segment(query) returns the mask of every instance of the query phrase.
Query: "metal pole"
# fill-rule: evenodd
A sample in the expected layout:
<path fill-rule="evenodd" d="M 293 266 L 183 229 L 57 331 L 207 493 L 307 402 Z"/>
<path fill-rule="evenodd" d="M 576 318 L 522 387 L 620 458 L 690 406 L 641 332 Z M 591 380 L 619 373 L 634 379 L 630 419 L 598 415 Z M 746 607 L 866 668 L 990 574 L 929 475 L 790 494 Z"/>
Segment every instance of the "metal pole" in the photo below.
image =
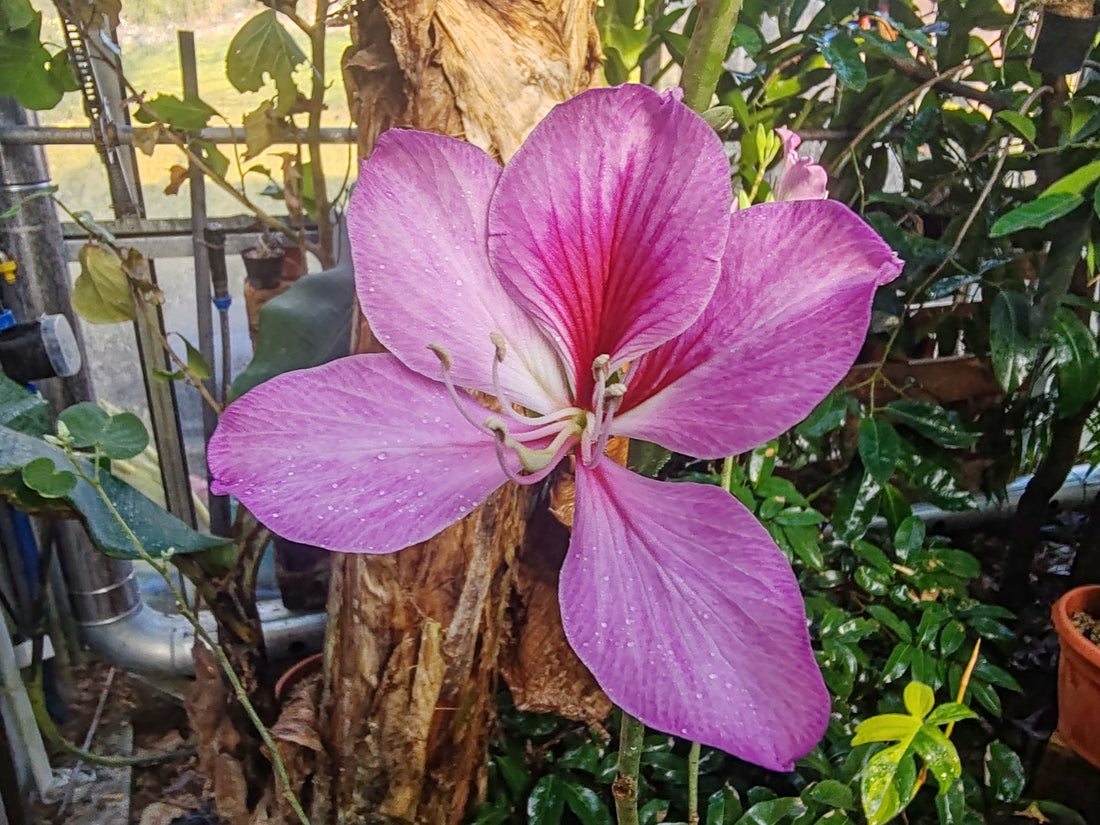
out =
<path fill-rule="evenodd" d="M 210 258 L 205 245 L 207 224 L 207 213 L 204 172 L 192 163 L 189 172 L 191 217 L 198 340 L 198 349 L 213 375 L 202 382 L 210 394 L 221 401 L 213 374 L 215 367 L 212 308 L 213 302 Z M 178 38 L 184 99 L 199 96 L 194 34 L 190 31 L 178 31 Z M 210 526 L 213 534 L 228 535 L 230 523 L 230 506 L 228 496 L 216 496 L 211 494 L 209 498 Z M 203 423 L 204 445 L 210 441 L 218 421 L 218 413 L 205 402 L 201 405 Z M 203 467 L 203 476 L 208 478 L 208 471 Z"/>

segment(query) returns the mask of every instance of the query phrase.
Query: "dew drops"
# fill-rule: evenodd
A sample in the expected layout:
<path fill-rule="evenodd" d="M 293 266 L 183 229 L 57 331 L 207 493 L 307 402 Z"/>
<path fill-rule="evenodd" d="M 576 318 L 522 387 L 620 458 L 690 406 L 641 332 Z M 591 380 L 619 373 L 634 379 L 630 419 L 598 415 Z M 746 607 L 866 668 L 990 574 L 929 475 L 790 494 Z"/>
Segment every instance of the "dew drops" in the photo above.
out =
<path fill-rule="evenodd" d="M 714 680 L 718 678 L 716 673 L 709 673 L 708 675 L 708 679 Z"/>
<path fill-rule="evenodd" d="M 384 452 L 381 452 L 377 454 L 376 459 L 380 461 L 386 460 L 388 456 L 388 454 Z"/>

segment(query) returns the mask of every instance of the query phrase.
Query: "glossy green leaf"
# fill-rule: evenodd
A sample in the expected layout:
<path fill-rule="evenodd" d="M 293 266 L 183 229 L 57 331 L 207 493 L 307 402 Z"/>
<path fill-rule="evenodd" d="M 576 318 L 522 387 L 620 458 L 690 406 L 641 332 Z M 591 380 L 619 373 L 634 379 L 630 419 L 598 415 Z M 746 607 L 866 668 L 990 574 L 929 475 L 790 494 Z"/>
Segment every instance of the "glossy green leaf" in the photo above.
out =
<path fill-rule="evenodd" d="M 1100 159 L 1079 167 L 1065 175 L 1050 185 L 1040 194 L 1040 198 L 1060 194 L 1071 194 L 1082 195 L 1086 190 L 1100 179 Z"/>
<path fill-rule="evenodd" d="M 860 723 L 857 728 L 851 742 L 852 746 L 873 742 L 886 742 L 899 741 L 906 742 L 914 736 L 921 725 L 921 720 L 911 715 L 890 713 L 877 715 Z"/>
<path fill-rule="evenodd" d="M 949 511 L 962 511 L 974 508 L 973 497 L 959 482 L 950 468 L 931 456 L 922 454 L 903 440 L 902 458 L 898 469 L 906 476 L 918 495 L 929 503 Z"/>
<path fill-rule="evenodd" d="M 940 637 L 940 652 L 942 656 L 947 657 L 959 650 L 966 639 L 966 633 L 965 626 L 957 620 L 952 619 L 943 626 Z"/>
<path fill-rule="evenodd" d="M 854 803 L 854 796 L 851 788 L 845 784 L 834 779 L 826 779 L 809 786 L 804 790 L 802 796 L 804 800 L 817 802 L 827 805 L 832 808 L 847 810 L 851 809 Z"/>
<path fill-rule="evenodd" d="M 926 538 L 926 525 L 920 518 L 913 516 L 908 516 L 899 526 L 894 535 L 894 546 L 899 558 L 904 561 L 922 548 Z"/>
<path fill-rule="evenodd" d="M 532 825 L 558 825 L 562 817 L 565 801 L 562 791 L 563 783 L 555 774 L 549 774 L 541 778 L 536 784 L 528 798 L 526 807 L 528 822 Z"/>
<path fill-rule="evenodd" d="M 893 475 L 900 454 L 900 441 L 896 431 L 888 422 L 880 418 L 864 418 L 859 421 L 858 430 L 858 446 L 861 460 L 868 474 L 879 484 L 884 484 L 890 480 Z"/>
<path fill-rule="evenodd" d="M 940 725 L 978 717 L 976 713 L 963 703 L 951 702 L 937 706 L 925 719 L 925 725 Z"/>
<path fill-rule="evenodd" d="M 847 413 L 847 407 L 842 393 L 833 392 L 820 402 L 805 420 L 797 426 L 798 431 L 808 437 L 817 438 L 840 427 L 844 423 Z"/>
<path fill-rule="evenodd" d="M 65 470 L 58 470 L 50 458 L 44 457 L 33 460 L 22 468 L 21 476 L 23 483 L 44 498 L 52 499 L 65 497 L 73 491 L 77 482 L 77 476 L 72 472 Z"/>
<path fill-rule="evenodd" d="M 988 745 L 984 756 L 985 781 L 997 800 L 1003 802 L 1015 802 L 1022 794 L 1027 778 L 1021 759 L 1014 751 L 1001 741 L 995 740 Z"/>
<path fill-rule="evenodd" d="M 922 719 L 935 707 L 935 698 L 933 690 L 928 685 L 914 681 L 906 686 L 903 693 L 903 700 L 906 710 L 914 717 Z"/>
<path fill-rule="evenodd" d="M 1058 383 L 1058 411 L 1060 416 L 1069 417 L 1080 411 L 1100 391 L 1100 356 L 1095 333 L 1071 310 L 1065 306 L 1056 308 L 1051 325 L 1051 352 Z"/>
<path fill-rule="evenodd" d="M 32 392 L 0 373 L 0 425 L 30 435 L 39 436 L 49 431 L 50 424 L 49 406 L 41 395 Z"/>
<path fill-rule="evenodd" d="M 968 428 L 959 415 L 936 404 L 908 399 L 898 399 L 887 404 L 885 409 L 889 416 L 912 429 L 924 437 L 943 447 L 950 449 L 971 447 L 976 441 L 980 434 Z"/>
<path fill-rule="evenodd" d="M 897 487 L 891 484 L 884 484 L 880 504 L 880 511 L 887 521 L 890 528 L 896 531 L 907 517 L 912 516 L 912 509 L 905 497 Z"/>
<path fill-rule="evenodd" d="M 608 808 L 596 793 L 591 788 L 569 782 L 562 782 L 561 787 L 565 803 L 571 811 L 583 825 L 611 825 L 612 817 Z"/>
<path fill-rule="evenodd" d="M 186 361 L 189 371 L 197 378 L 201 380 L 212 378 L 212 370 L 204 357 L 199 350 L 195 347 L 185 338 L 181 335 L 176 335 L 184 343 L 186 355 Z"/>
<path fill-rule="evenodd" d="M 774 825 L 796 812 L 800 812 L 804 807 L 800 799 L 796 797 L 782 797 L 755 803 L 736 821 L 736 825 Z"/>
<path fill-rule="evenodd" d="M 259 91 L 264 83 L 264 76 L 269 75 L 275 83 L 278 95 L 278 101 L 274 114 L 280 116 L 286 113 L 294 103 L 298 93 L 293 77 L 295 68 L 306 61 L 307 57 L 280 21 L 274 10 L 264 10 L 248 20 L 234 36 L 229 46 L 226 58 L 226 75 L 233 86 L 240 92 Z"/>
<path fill-rule="evenodd" d="M 729 787 L 723 787 L 709 797 L 706 810 L 706 825 L 732 825 L 743 813 L 742 807 L 735 790 Z"/>
<path fill-rule="evenodd" d="M 72 297 L 72 309 L 83 319 L 94 324 L 108 324 L 134 320 L 136 310 L 129 279 L 120 258 L 112 250 L 90 243 L 84 245 L 78 254 L 81 270 L 73 286 Z"/>
<path fill-rule="evenodd" d="M 156 557 L 170 553 L 190 553 L 222 546 L 227 540 L 197 533 L 133 488 L 110 474 L 100 471 L 100 479 L 105 495 L 140 541 L 149 555 Z M 93 486 L 79 477 L 74 489 L 63 497 L 71 516 L 78 517 L 84 522 L 93 541 L 100 550 L 112 556 L 128 559 L 140 558 L 137 550 Z M 68 467 L 72 464 L 64 451 L 41 440 L 0 426 L 0 476 L 21 473 L 24 466 L 39 458 L 47 458 L 57 467 Z M 9 501 L 26 504 L 28 500 L 20 497 L 20 490 L 6 482 L 0 491 Z M 92 464 L 79 458 L 78 463 L 86 475 L 93 476 Z M 56 507 L 49 507 L 50 514 L 57 514 Z"/>
<path fill-rule="evenodd" d="M 1034 143 L 1036 138 L 1036 127 L 1034 122 L 1026 116 L 1018 112 L 1011 110 L 1004 110 L 996 113 L 996 118 L 1007 124 L 1015 131 L 1030 142 Z"/>
<path fill-rule="evenodd" d="M 904 642 L 912 642 L 912 631 L 908 624 L 901 619 L 888 608 L 883 605 L 871 605 L 867 608 L 868 613 L 896 634 Z"/>
<path fill-rule="evenodd" d="M 1071 212 L 1085 200 L 1081 194 L 1069 192 L 1059 192 L 1041 196 L 1035 200 L 1017 207 L 1000 217 L 990 229 L 990 237 L 995 238 L 1026 229 L 1041 228 Z"/>
<path fill-rule="evenodd" d="M 825 563 L 821 545 L 820 530 L 814 527 L 783 526 L 782 532 L 790 548 L 796 557 L 815 570 L 822 571 L 825 567 Z"/>
<path fill-rule="evenodd" d="M 953 782 L 963 772 L 959 755 L 955 746 L 937 726 L 925 723 L 913 738 L 913 748 L 921 757 L 937 781 L 941 794 L 946 792 Z"/>
<path fill-rule="evenodd" d="M 819 46 L 822 55 L 832 68 L 841 83 L 857 92 L 861 91 L 867 86 L 868 76 L 859 47 L 845 29 L 834 29 L 821 38 Z"/>
<path fill-rule="evenodd" d="M 832 525 L 837 536 L 843 540 L 850 541 L 858 538 L 865 533 L 878 510 L 878 498 L 882 487 L 870 474 L 855 466 L 850 469 L 848 476 L 840 490 L 832 516 Z"/>
<path fill-rule="evenodd" d="M 861 802 L 868 825 L 882 825 L 892 819 L 907 806 L 916 791 L 916 775 L 915 764 L 906 744 L 899 744 L 884 749 L 870 758 L 861 775 Z"/>
<path fill-rule="evenodd" d="M 285 292 L 268 302 L 261 311 L 255 352 L 252 360 L 243 372 L 233 381 L 230 393 L 233 398 L 239 397 L 255 386 L 283 372 L 315 366 L 349 354 L 351 325 L 355 304 L 354 276 L 348 268 L 308 275 L 298 280 Z"/>

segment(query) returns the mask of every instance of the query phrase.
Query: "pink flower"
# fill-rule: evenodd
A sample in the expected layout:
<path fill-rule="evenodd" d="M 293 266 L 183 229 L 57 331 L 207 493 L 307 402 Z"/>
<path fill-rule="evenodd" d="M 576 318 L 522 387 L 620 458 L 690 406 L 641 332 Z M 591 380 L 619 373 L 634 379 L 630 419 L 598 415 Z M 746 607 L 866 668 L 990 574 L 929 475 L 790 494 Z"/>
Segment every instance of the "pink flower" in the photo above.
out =
<path fill-rule="evenodd" d="M 825 169 L 808 158 L 799 158 L 797 150 L 801 142 L 801 137 L 785 128 L 776 128 L 776 132 L 783 142 L 784 152 L 783 165 L 774 190 L 776 200 L 787 201 L 824 199 L 828 197 L 827 188 L 828 178 Z"/>
<path fill-rule="evenodd" d="M 766 204 L 730 215 L 730 171 L 721 143 L 703 120 L 679 102 L 638 85 L 587 92 L 552 110 L 503 169 L 478 148 L 451 138 L 409 131 L 387 131 L 364 166 L 348 212 L 359 296 L 373 331 L 392 354 L 358 355 L 268 381 L 228 408 L 207 451 L 217 492 L 234 494 L 272 529 L 291 539 L 349 552 L 388 553 L 427 539 L 468 513 L 509 478 L 528 484 L 543 478 L 567 455 L 576 455 L 576 510 L 570 550 L 560 575 L 560 600 L 567 639 L 613 701 L 654 728 L 713 745 L 772 769 L 786 770 L 817 742 L 827 723 L 830 702 L 810 647 L 803 602 L 793 573 L 767 532 L 737 500 L 716 486 L 656 481 L 636 475 L 602 456 L 609 435 L 644 439 L 709 460 L 750 449 L 799 422 L 847 371 L 864 339 L 874 289 L 895 277 L 901 266 L 889 248 L 845 206 L 830 201 Z M 462 388 L 495 395 L 503 411 L 486 408 Z"/>

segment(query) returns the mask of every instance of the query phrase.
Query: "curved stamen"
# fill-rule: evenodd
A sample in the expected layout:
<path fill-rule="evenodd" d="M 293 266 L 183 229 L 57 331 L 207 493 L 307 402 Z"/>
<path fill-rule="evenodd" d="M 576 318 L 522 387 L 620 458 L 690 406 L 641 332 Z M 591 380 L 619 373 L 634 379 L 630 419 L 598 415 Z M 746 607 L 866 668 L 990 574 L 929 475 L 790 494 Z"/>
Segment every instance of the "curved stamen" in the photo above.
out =
<path fill-rule="evenodd" d="M 546 477 L 553 469 L 572 445 L 572 440 L 576 435 L 576 426 L 562 429 L 548 446 L 539 450 L 534 450 L 514 440 L 508 432 L 502 420 L 498 418 L 492 418 L 486 421 L 486 428 L 496 435 L 495 443 L 498 460 L 508 478 L 522 484 L 532 484 Z M 517 475 L 508 465 L 504 448 L 511 449 L 527 473 Z"/>
<path fill-rule="evenodd" d="M 442 369 L 442 380 L 452 400 L 464 419 L 481 432 L 489 432 L 483 423 L 478 422 L 468 411 L 462 401 L 450 377 L 450 371 L 452 364 L 451 358 L 444 348 L 435 344 L 429 344 L 428 348 L 439 358 Z"/>
<path fill-rule="evenodd" d="M 611 433 L 611 424 L 617 411 L 621 407 L 623 398 L 627 389 L 626 384 L 614 384 L 607 388 L 606 396 L 607 400 L 606 412 L 603 420 L 598 427 L 599 437 L 593 453 L 591 462 L 584 465 L 591 469 L 596 467 L 604 455 Z"/>
<path fill-rule="evenodd" d="M 514 420 L 529 425 L 540 425 L 546 423 L 561 421 L 575 414 L 576 410 L 572 408 L 567 408 L 542 415 L 528 416 L 517 411 L 501 383 L 499 365 L 503 362 L 507 352 L 506 341 L 500 333 L 490 332 L 490 338 L 495 348 L 495 353 L 491 373 L 494 392 L 504 413 Z"/>

